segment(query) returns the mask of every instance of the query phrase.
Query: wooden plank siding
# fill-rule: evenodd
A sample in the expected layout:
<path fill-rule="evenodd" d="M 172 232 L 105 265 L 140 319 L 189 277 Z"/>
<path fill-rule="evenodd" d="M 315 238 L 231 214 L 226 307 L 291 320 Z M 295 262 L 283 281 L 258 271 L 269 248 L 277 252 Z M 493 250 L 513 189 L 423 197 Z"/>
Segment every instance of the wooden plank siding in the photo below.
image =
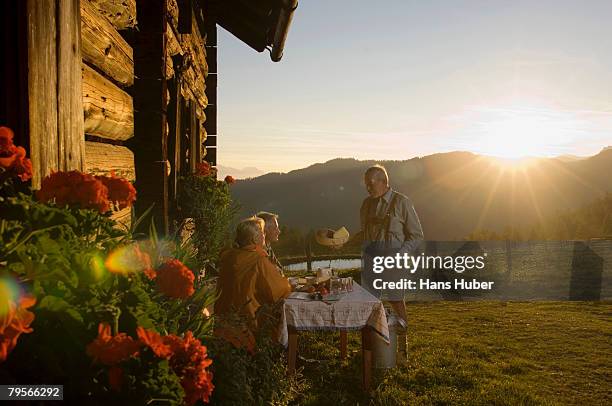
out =
<path fill-rule="evenodd" d="M 82 69 L 82 94 L 84 117 L 84 133 L 108 139 L 125 141 L 134 136 L 134 109 L 132 97 L 109 80 L 84 63 Z"/>
<path fill-rule="evenodd" d="M 94 66 L 95 66 L 119 84 L 125 87 L 132 86 L 134 81 L 133 50 L 127 42 L 117 31 L 110 21 L 104 16 L 91 4 L 89 0 L 81 0 L 81 7 L 82 54 L 83 60 Z"/>

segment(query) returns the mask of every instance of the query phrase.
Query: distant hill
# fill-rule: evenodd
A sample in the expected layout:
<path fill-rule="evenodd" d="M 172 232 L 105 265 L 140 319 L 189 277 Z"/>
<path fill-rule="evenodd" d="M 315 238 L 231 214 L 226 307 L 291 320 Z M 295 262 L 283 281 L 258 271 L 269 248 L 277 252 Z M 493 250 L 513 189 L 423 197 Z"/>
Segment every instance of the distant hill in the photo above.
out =
<path fill-rule="evenodd" d="M 218 174 L 218 178 L 221 179 L 225 178 L 225 176 L 230 175 L 236 179 L 240 179 L 253 178 L 264 174 L 265 172 L 257 168 L 253 167 L 246 167 L 241 169 L 219 165 L 217 167 Z"/>
<path fill-rule="evenodd" d="M 501 165 L 494 159 L 467 152 L 442 153 L 403 161 L 381 161 L 389 172 L 392 187 L 412 198 L 422 223 L 426 238 L 440 240 L 462 238 L 479 229 L 502 231 L 507 225 L 528 226 L 557 213 L 580 207 L 597 199 L 612 191 L 612 149 L 604 149 L 598 155 L 578 160 L 559 160 L 555 158 L 534 159 L 526 168 L 513 170 Z M 233 197 L 242 205 L 242 213 L 247 216 L 261 209 L 278 213 L 282 224 L 306 230 L 313 228 L 346 226 L 352 234 L 359 229 L 358 211 L 362 201 L 366 194 L 362 179 L 365 169 L 378 161 L 360 161 L 353 159 L 336 159 L 284 174 L 274 173 L 238 182 L 232 188 Z"/>
<path fill-rule="evenodd" d="M 585 159 L 585 157 L 569 154 L 563 154 L 565 155 L 560 155 L 555 157 L 555 159 L 560 160 L 566 162 L 574 161 L 578 160 Z"/>

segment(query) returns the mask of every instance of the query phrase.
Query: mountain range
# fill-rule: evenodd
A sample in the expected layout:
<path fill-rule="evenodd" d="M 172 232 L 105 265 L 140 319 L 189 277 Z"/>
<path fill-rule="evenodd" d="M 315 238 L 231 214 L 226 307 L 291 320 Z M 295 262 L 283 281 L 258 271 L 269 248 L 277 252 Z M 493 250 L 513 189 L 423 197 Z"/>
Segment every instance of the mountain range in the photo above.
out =
<path fill-rule="evenodd" d="M 363 161 L 352 159 L 336 159 L 286 173 L 270 173 L 256 178 L 238 181 L 232 188 L 232 195 L 241 206 L 241 215 L 247 216 L 261 210 L 279 213 L 279 223 L 305 231 L 323 227 L 336 229 L 345 225 L 351 233 L 359 232 L 359 208 L 366 195 L 362 174 L 371 165 L 379 163 L 385 166 L 389 174 L 391 187 L 411 197 L 422 224 L 426 239 L 434 240 L 461 239 L 476 230 L 502 231 L 507 226 L 528 227 L 564 211 L 577 208 L 612 192 L 612 148 L 606 148 L 596 155 L 580 159 L 548 158 L 532 158 L 513 166 L 497 159 L 468 152 L 441 153 L 400 161 Z"/>
<path fill-rule="evenodd" d="M 218 174 L 218 178 L 221 179 L 225 178 L 228 175 L 230 175 L 236 179 L 242 179 L 253 178 L 264 174 L 265 172 L 255 167 L 237 168 L 219 165 L 217 167 Z"/>

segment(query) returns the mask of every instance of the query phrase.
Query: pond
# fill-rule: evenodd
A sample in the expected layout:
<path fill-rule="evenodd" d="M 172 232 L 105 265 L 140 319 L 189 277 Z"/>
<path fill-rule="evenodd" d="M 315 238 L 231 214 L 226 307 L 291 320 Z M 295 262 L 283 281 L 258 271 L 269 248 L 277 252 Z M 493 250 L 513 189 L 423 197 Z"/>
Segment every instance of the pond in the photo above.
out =
<path fill-rule="evenodd" d="M 344 270 L 350 269 L 361 268 L 361 259 L 335 259 L 333 260 L 317 260 L 312 262 L 312 269 L 315 270 L 318 268 L 326 268 L 331 266 L 333 269 Z M 298 263 L 284 266 L 283 269 L 287 271 L 303 271 L 307 270 L 307 262 L 302 262 Z"/>

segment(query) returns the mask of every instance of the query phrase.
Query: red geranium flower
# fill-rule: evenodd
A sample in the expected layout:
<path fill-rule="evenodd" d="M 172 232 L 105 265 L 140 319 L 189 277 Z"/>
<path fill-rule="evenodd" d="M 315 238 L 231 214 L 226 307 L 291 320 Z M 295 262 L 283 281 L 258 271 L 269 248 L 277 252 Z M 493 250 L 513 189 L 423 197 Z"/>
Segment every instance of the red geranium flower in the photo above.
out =
<path fill-rule="evenodd" d="M 171 357 L 173 353 L 172 349 L 166 339 L 167 337 L 162 337 L 157 333 L 151 330 L 147 330 L 142 327 L 138 327 L 136 331 L 141 343 L 149 347 L 153 351 L 156 356 L 160 358 L 167 359 Z"/>
<path fill-rule="evenodd" d="M 165 337 L 171 347 L 174 354 L 170 359 L 170 365 L 174 372 L 180 377 L 182 386 L 185 391 L 185 404 L 192 405 L 201 399 L 205 402 L 209 402 L 209 397 L 212 393 L 214 386 L 212 382 L 213 374 L 206 368 L 212 364 L 212 360 L 207 357 L 207 348 L 197 339 L 193 335 L 191 331 L 188 331 L 183 339 L 172 334 Z"/>
<path fill-rule="evenodd" d="M 32 178 L 32 164 L 30 159 L 26 158 L 26 152 L 24 148 L 13 144 L 14 133 L 8 127 L 0 127 L 0 166 L 11 175 L 19 177 L 22 181 L 26 181 Z"/>
<path fill-rule="evenodd" d="M 16 304 L 7 288 L 3 283 L 0 287 L 0 362 L 5 361 L 9 353 L 13 350 L 17 343 L 19 336 L 23 333 L 30 333 L 34 330 L 30 326 L 35 317 L 33 312 L 26 310 L 36 304 L 36 299 L 32 296 L 22 296 Z"/>
<path fill-rule="evenodd" d="M 98 337 L 93 341 L 87 345 L 86 350 L 87 354 L 97 362 L 108 366 L 112 366 L 137 354 L 140 347 L 140 343 L 124 333 L 120 333 L 113 337 L 111 334 L 111 327 L 106 323 L 100 323 L 98 329 Z"/>
<path fill-rule="evenodd" d="M 100 181 L 91 175 L 82 173 L 78 171 L 73 171 L 65 172 L 61 171 L 52 173 L 43 179 L 40 190 L 36 192 L 38 200 L 44 202 L 54 201 L 59 206 L 72 206 L 85 209 L 94 209 L 104 213 L 110 209 L 110 203 L 108 199 L 108 188 Z"/>
<path fill-rule="evenodd" d="M 209 162 L 203 161 L 205 162 L 198 163 L 196 166 L 196 170 L 195 174 L 198 176 L 210 176 L 212 173 L 212 168 Z"/>
<path fill-rule="evenodd" d="M 235 179 L 231 175 L 227 175 L 224 180 L 227 184 L 231 184 L 235 183 Z"/>
<path fill-rule="evenodd" d="M 127 180 L 123 178 L 117 177 L 112 173 L 110 177 L 104 176 L 96 176 L 96 179 L 100 180 L 108 189 L 108 197 L 111 202 L 116 203 L 120 210 L 131 206 L 136 199 L 136 191 L 132 184 Z"/>
<path fill-rule="evenodd" d="M 12 130 L 10 128 L 6 127 L 0 127 L 0 155 L 2 155 L 8 152 L 13 145 L 13 140 L 14 134 Z"/>
<path fill-rule="evenodd" d="M 157 276 L 157 274 L 155 270 L 151 268 L 147 268 L 143 270 L 145 276 L 150 280 L 154 280 Z"/>
<path fill-rule="evenodd" d="M 193 285 L 195 277 L 192 271 L 177 259 L 171 259 L 160 266 L 157 270 L 157 285 L 160 291 L 169 297 L 178 298 L 186 298 L 194 294 L 194 289 Z"/>
<path fill-rule="evenodd" d="M 25 157 L 25 150 L 21 147 L 17 147 L 19 151 L 16 155 L 15 160 L 13 164 L 9 169 L 13 174 L 20 178 L 24 182 L 32 178 L 32 165 L 31 160 Z"/>

